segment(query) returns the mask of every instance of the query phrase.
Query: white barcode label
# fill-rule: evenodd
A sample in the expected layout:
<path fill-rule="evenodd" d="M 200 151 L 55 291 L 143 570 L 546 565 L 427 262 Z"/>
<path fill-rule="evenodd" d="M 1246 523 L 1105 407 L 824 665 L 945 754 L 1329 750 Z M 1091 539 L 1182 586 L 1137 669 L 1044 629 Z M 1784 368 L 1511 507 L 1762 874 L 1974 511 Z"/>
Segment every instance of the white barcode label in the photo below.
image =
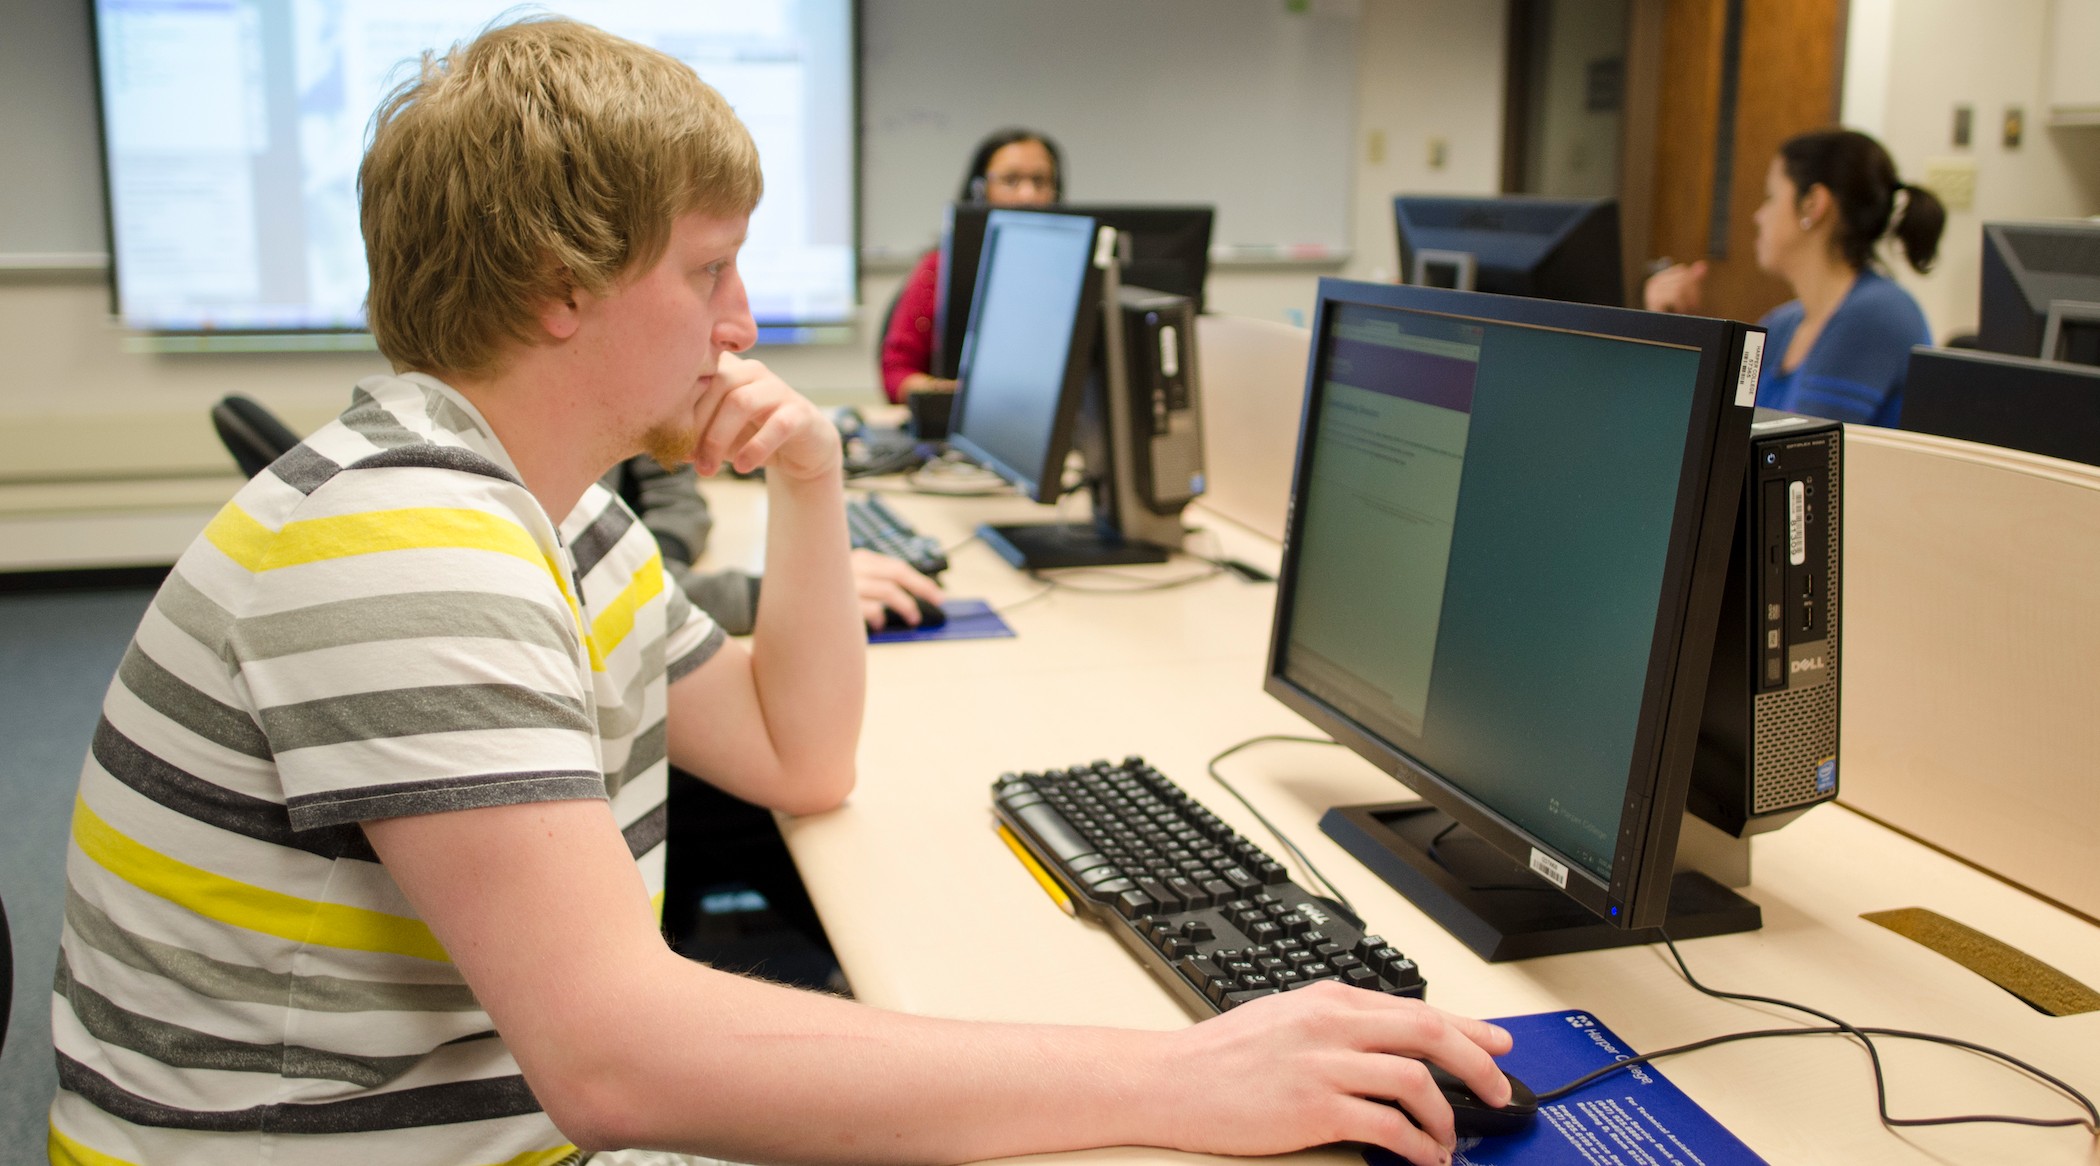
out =
<path fill-rule="evenodd" d="M 1760 332 L 1745 333 L 1742 358 L 1734 404 L 1741 407 L 1749 407 L 1754 405 L 1758 383 L 1761 375 L 1762 354 L 1766 335 Z"/>
<path fill-rule="evenodd" d="M 1566 890 L 1568 875 L 1568 866 L 1552 858 L 1536 848 L 1531 848 L 1528 868 L 1560 889 Z"/>
<path fill-rule="evenodd" d="M 1805 483 L 1799 479 L 1790 483 L 1788 488 L 1789 522 L 1788 540 L 1790 564 L 1799 566 L 1805 563 L 1806 542 L 1805 531 Z"/>

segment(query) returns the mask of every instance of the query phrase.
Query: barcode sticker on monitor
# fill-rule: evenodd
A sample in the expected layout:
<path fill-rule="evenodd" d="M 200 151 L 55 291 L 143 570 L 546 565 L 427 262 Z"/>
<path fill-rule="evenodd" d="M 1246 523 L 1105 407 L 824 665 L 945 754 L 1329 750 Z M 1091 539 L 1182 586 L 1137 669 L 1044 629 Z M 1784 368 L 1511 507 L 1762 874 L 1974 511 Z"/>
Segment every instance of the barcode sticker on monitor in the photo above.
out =
<path fill-rule="evenodd" d="M 1766 334 L 1759 332 L 1745 333 L 1742 360 L 1739 370 L 1735 404 L 1741 407 L 1753 406 L 1761 373 L 1762 355 Z"/>
<path fill-rule="evenodd" d="M 1536 848 L 1532 848 L 1530 852 L 1529 866 L 1532 871 L 1561 889 L 1566 890 L 1568 875 L 1568 866 L 1552 858 Z"/>

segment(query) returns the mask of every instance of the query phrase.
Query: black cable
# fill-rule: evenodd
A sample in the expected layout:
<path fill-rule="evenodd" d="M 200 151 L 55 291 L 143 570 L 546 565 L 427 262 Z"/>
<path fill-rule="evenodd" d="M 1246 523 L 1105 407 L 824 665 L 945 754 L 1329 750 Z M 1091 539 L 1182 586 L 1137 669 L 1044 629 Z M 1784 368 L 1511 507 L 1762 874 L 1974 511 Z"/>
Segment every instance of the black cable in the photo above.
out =
<path fill-rule="evenodd" d="M 1240 802 L 1327 892 L 1334 901 L 1360 921 L 1362 916 L 1348 899 L 1311 861 L 1297 845 L 1218 772 L 1218 764 L 1226 758 L 1248 747 L 1265 742 L 1291 742 L 1333 746 L 1338 744 L 1328 739 L 1279 734 L 1270 734 L 1250 738 L 1233 745 L 1211 758 L 1206 766 L 1210 776 L 1233 797 Z"/>
<path fill-rule="evenodd" d="M 2085 1127 L 2100 1136 L 2100 1112 L 2090 1099 L 2066 1082 L 2012 1055 L 1958 1038 L 1891 1028 L 1856 1026 L 1813 1007 L 1776 998 L 1709 988 L 1695 978 L 1674 942 L 1664 933 L 1662 939 L 1687 983 L 1702 994 L 1725 1000 L 1765 1004 L 1801 1012 L 1831 1022 L 1829 1027 L 1752 1030 L 1726 1034 L 1622 1060 L 1538 1095 L 1540 1102 L 1555 1100 L 1629 1066 L 1738 1040 L 1801 1035 L 1845 1035 L 1859 1041 L 1869 1058 L 1874 1080 L 1879 1121 L 1891 1129 L 1942 1125 L 1987 1123 L 2047 1127 Z M 1901 1119 L 1890 1114 L 1884 1068 L 1873 1035 L 1935 1043 L 1974 1052 L 2008 1064 L 2053 1087 L 2076 1102 L 2089 1115 L 2084 1118 L 2043 1119 L 2008 1115 L 1980 1114 Z"/>

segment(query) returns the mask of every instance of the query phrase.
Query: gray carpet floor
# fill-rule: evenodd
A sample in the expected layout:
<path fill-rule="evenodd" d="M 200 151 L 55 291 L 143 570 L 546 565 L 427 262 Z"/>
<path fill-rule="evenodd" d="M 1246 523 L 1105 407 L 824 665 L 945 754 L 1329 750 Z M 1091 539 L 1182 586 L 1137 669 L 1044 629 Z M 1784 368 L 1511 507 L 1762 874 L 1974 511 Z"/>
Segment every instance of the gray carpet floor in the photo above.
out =
<path fill-rule="evenodd" d="M 78 775 L 109 681 L 153 593 L 149 587 L 0 595 L 0 902 L 4 902 L 16 960 L 12 1006 L 0 1062 L 0 1160 L 41 1163 L 46 1139 L 46 1111 L 56 1086 L 49 1025 L 50 992 L 61 923 L 67 834 Z"/>

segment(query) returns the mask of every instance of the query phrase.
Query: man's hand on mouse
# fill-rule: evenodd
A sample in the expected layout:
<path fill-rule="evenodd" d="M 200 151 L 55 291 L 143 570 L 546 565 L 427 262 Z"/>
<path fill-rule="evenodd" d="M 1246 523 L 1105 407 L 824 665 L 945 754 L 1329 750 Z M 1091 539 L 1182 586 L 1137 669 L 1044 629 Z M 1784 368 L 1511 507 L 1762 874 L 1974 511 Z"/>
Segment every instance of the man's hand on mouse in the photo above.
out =
<path fill-rule="evenodd" d="M 884 625 L 885 611 L 893 611 L 905 623 L 915 625 L 921 620 L 914 596 L 937 606 L 946 600 L 945 593 L 933 580 L 899 559 L 863 548 L 853 550 L 850 561 L 856 590 L 864 620 L 871 629 L 879 629 Z"/>
<path fill-rule="evenodd" d="M 1452 1111 L 1422 1060 L 1433 1061 L 1458 1077 L 1486 1103 L 1499 1107 L 1511 1100 L 1508 1080 L 1491 1058 L 1512 1048 L 1509 1033 L 1488 1023 L 1443 1012 L 1422 1002 L 1335 984 L 1314 984 L 1306 989 L 1258 999 L 1174 1035 L 1185 1044 L 1172 1077 L 1189 1095 L 1156 1099 L 1162 1112 L 1181 1114 L 1186 1124 L 1174 1144 L 1190 1149 L 1250 1154 L 1280 1153 L 1322 1143 L 1353 1142 L 1381 1146 L 1421 1166 L 1449 1164 L 1456 1144 Z"/>

